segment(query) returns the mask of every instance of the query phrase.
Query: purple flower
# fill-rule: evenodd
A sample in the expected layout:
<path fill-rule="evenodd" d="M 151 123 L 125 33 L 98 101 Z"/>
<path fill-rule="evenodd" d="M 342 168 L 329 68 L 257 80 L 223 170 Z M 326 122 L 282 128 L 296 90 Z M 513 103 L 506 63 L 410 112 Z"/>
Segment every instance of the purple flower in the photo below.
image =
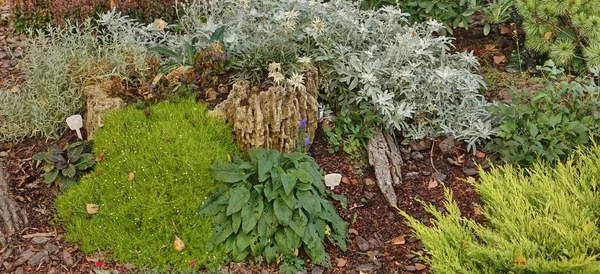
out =
<path fill-rule="evenodd" d="M 307 147 L 308 147 L 310 143 L 310 139 L 307 135 L 304 140 L 304 146 Z"/>
<path fill-rule="evenodd" d="M 153 89 L 156 87 L 151 83 L 153 82 L 148 81 L 147 84 L 148 88 L 152 90 Z"/>
<path fill-rule="evenodd" d="M 300 126 L 299 124 L 300 130 L 304 130 L 306 127 L 306 119 L 304 118 L 303 117 L 300 121 Z"/>

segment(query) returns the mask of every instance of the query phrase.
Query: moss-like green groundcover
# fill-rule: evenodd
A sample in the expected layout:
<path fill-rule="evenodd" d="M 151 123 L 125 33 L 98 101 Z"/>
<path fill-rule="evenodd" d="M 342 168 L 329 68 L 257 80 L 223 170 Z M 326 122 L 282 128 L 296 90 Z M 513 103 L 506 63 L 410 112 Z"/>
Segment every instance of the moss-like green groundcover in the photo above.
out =
<path fill-rule="evenodd" d="M 217 161 L 224 161 L 229 153 L 234 153 L 238 150 L 234 143 L 230 128 L 220 119 L 208 117 L 205 107 L 189 99 L 180 99 L 151 106 L 149 116 L 142 110 L 132 107 L 107 113 L 104 119 L 105 125 L 96 135 L 94 149 L 96 156 L 104 155 L 105 159 L 97 164 L 94 171 L 77 185 L 69 189 L 57 198 L 56 205 L 59 219 L 67 230 L 66 239 L 80 244 L 84 252 L 106 251 L 107 259 L 134 263 L 137 267 L 188 269 L 190 261 L 194 261 L 197 265 L 216 264 L 222 263 L 226 255 L 222 249 L 207 252 L 206 245 L 212 234 L 210 219 L 198 217 L 196 213 L 201 204 L 217 187 L 209 172 L 210 165 Z M 186 244 L 182 252 L 177 252 L 173 246 L 176 235 Z M 88 214 L 86 204 L 98 205 L 97 214 Z"/>

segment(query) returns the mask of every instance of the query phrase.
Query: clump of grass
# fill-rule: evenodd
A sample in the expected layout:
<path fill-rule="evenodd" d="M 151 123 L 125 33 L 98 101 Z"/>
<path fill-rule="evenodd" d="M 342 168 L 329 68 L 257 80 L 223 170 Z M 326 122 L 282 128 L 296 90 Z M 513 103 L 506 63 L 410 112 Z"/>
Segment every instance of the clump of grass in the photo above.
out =
<path fill-rule="evenodd" d="M 206 108 L 190 99 L 176 99 L 176 101 L 166 101 L 150 107 L 150 116 L 145 111 L 132 107 L 108 113 L 104 118 L 105 125 L 96 135 L 94 150 L 96 156 L 104 154 L 104 160 L 98 163 L 92 175 L 59 196 L 56 202 L 57 214 L 67 230 L 66 239 L 81 244 L 81 249 L 86 253 L 107 250 L 108 259 L 132 263 L 139 267 L 186 270 L 190 268 L 190 261 L 195 261 L 196 265 L 208 265 L 222 263 L 226 256 L 222 248 L 207 252 L 206 244 L 212 236 L 211 219 L 197 216 L 197 209 L 206 198 L 211 195 L 217 185 L 210 175 L 209 168 L 214 162 L 226 160 L 228 153 L 234 153 L 239 150 L 234 143 L 230 128 L 221 120 L 207 116 Z M 183 240 L 185 247 L 182 252 L 177 252 L 173 246 L 175 235 Z M 86 212 L 86 204 L 98 204 L 98 213 L 91 215 Z M 132 181 L 130 175 L 131 171 L 134 175 Z"/>
<path fill-rule="evenodd" d="M 439 212 L 433 205 L 425 205 L 427 211 L 433 214 L 436 220 L 428 227 L 405 213 L 400 212 L 406 217 L 416 236 L 422 240 L 427 254 L 424 259 L 431 267 L 433 273 L 599 273 L 600 233 L 598 222 L 600 215 L 600 165 L 600 148 L 596 146 L 586 151 L 580 150 L 566 162 L 553 167 L 544 163 L 537 163 L 532 168 L 522 169 L 509 166 L 493 168 L 490 172 L 481 174 L 481 182 L 470 181 L 476 188 L 483 204 L 482 211 L 487 221 L 484 226 L 462 217 L 457 205 L 452 199 L 449 190 L 446 194 L 446 213 Z"/>

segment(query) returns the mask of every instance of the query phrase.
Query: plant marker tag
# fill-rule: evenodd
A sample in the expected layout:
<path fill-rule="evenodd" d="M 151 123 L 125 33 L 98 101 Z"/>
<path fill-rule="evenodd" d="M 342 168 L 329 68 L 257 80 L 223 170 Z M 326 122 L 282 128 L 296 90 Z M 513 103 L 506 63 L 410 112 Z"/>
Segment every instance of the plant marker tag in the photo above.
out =
<path fill-rule="evenodd" d="M 80 129 L 83 127 L 83 120 L 81 115 L 74 115 L 67 118 L 66 121 L 70 129 L 76 131 L 79 139 L 83 139 Z"/>

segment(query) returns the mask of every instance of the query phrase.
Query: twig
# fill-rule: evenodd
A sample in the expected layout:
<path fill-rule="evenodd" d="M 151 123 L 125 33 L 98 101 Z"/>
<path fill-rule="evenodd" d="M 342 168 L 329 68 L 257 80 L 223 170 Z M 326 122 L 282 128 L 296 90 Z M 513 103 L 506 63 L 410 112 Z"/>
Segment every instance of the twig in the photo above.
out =
<path fill-rule="evenodd" d="M 432 144 L 430 152 L 430 159 L 431 165 L 435 171 L 435 172 L 439 172 L 435 166 L 433 160 L 433 149 L 435 145 L 435 140 L 432 140 Z"/>

